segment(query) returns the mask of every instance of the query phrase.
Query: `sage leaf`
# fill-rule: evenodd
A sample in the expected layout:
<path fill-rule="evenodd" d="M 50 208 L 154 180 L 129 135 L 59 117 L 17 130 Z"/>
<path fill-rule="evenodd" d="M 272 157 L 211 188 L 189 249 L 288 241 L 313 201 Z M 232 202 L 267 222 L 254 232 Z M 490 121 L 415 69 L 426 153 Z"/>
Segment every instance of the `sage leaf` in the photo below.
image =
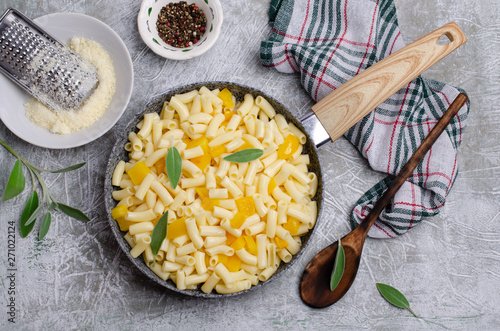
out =
<path fill-rule="evenodd" d="M 151 239 L 151 244 L 150 244 L 153 256 L 156 256 L 158 253 L 162 243 L 165 240 L 167 233 L 168 209 L 163 216 L 159 219 L 152 232 Z"/>
<path fill-rule="evenodd" d="M 339 284 L 344 272 L 345 264 L 345 254 L 343 246 L 342 247 L 340 239 L 339 237 L 338 244 L 337 253 L 335 259 L 334 265 L 331 276 L 330 283 L 330 290 L 333 291 L 338 285 Z"/>
<path fill-rule="evenodd" d="M 263 155 L 264 151 L 261 149 L 254 148 L 250 148 L 248 149 L 244 149 L 240 151 L 231 154 L 224 157 L 224 160 L 231 162 L 240 163 L 250 162 L 259 158 Z"/>
<path fill-rule="evenodd" d="M 51 216 L 50 212 L 47 212 L 42 221 L 39 231 L 39 240 L 41 240 L 44 238 L 48 231 L 51 223 Z"/>
<path fill-rule="evenodd" d="M 182 168 L 182 160 L 180 155 L 176 147 L 171 147 L 168 152 L 166 158 L 166 165 L 167 175 L 174 190 L 175 189 L 180 179 Z"/>
<path fill-rule="evenodd" d="M 14 165 L 9 177 L 6 188 L 4 192 L 2 200 L 6 201 L 20 194 L 24 190 L 25 186 L 25 177 L 23 173 L 23 168 L 22 170 L 23 165 L 21 161 L 17 160 Z"/>
<path fill-rule="evenodd" d="M 39 204 L 38 206 L 28 219 L 26 220 L 25 224 L 26 226 L 31 224 L 34 223 L 34 222 L 42 210 L 43 206 L 43 204 Z"/>
<path fill-rule="evenodd" d="M 381 283 L 375 283 L 378 289 L 383 298 L 393 305 L 400 308 L 407 309 L 416 317 L 419 317 L 415 313 L 410 307 L 409 303 L 405 296 L 398 290 L 392 286 Z"/>
<path fill-rule="evenodd" d="M 57 203 L 57 208 L 64 213 L 69 216 L 78 220 L 80 220 L 86 222 L 90 221 L 90 219 L 81 211 L 77 209 L 61 203 Z"/>
<path fill-rule="evenodd" d="M 36 210 L 38 206 L 39 202 L 37 191 L 33 191 L 32 195 L 31 195 L 26 204 L 21 215 L 20 222 L 20 229 L 21 237 L 24 238 L 31 232 L 35 223 L 36 222 L 31 222 L 30 224 L 26 224 L 26 223 L 31 216 Z"/>
<path fill-rule="evenodd" d="M 86 162 L 82 162 L 82 163 L 75 164 L 68 167 L 56 170 L 45 170 L 46 172 L 55 173 L 62 173 L 67 172 L 78 169 L 82 167 L 86 164 Z"/>

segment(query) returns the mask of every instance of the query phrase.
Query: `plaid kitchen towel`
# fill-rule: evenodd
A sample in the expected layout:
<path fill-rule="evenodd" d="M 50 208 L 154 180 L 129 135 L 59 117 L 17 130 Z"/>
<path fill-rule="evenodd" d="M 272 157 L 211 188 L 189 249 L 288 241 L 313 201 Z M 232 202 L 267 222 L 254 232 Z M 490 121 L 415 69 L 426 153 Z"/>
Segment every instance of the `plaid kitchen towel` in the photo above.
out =
<path fill-rule="evenodd" d="M 366 68 L 404 46 L 398 25 L 394 0 L 271 0 L 270 19 L 272 30 L 270 38 L 261 43 L 261 60 L 263 65 L 285 73 L 300 73 L 302 85 L 314 100 L 319 101 L 333 90 Z M 454 99 L 463 90 L 438 82 L 418 77 L 365 117 L 344 135 L 360 152 L 374 170 L 393 175 L 398 173 Z M 388 238 L 403 234 L 427 217 L 437 214 L 443 206 L 447 195 L 457 175 L 457 150 L 461 141 L 469 108 L 468 104 L 463 107 L 407 181 L 402 186 L 391 203 L 384 211 L 369 232 L 369 237 Z M 388 176 L 364 194 L 357 203 L 351 215 L 352 226 L 359 224 L 385 190 L 392 176 Z"/>

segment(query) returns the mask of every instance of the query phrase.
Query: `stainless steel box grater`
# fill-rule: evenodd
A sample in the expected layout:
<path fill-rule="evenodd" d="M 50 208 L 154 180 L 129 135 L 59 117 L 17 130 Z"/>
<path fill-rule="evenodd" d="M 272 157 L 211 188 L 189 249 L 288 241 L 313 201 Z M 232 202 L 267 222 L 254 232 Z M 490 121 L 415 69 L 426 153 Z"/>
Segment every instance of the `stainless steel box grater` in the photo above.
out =
<path fill-rule="evenodd" d="M 73 52 L 70 48 L 58 41 L 16 9 L 10 8 L 0 17 L 0 71 L 36 98 L 49 107 L 57 111 L 76 109 L 93 91 L 98 83 L 97 70 L 89 63 Z"/>

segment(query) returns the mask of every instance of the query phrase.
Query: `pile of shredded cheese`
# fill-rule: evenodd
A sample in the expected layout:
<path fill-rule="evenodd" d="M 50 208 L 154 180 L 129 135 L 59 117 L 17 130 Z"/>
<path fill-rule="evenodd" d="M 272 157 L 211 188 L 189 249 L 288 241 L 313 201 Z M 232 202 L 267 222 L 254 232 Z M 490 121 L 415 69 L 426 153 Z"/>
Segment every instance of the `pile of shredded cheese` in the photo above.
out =
<path fill-rule="evenodd" d="M 25 104 L 26 116 L 36 125 L 57 134 L 68 134 L 88 127 L 94 123 L 104 114 L 110 103 L 112 97 L 115 91 L 116 79 L 112 61 L 108 53 L 97 42 L 88 39 L 75 37 L 71 39 L 68 46 L 76 53 L 93 65 L 97 70 L 99 83 L 92 95 L 76 110 L 67 110 L 56 112 L 50 109 L 36 99 L 31 99 Z"/>

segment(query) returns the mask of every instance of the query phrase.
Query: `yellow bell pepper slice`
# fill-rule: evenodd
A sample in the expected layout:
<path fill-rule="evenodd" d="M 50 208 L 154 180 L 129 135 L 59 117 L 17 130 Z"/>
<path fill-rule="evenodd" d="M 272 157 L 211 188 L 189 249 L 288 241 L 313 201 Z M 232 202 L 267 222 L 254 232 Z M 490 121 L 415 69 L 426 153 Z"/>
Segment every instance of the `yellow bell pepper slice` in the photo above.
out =
<path fill-rule="evenodd" d="M 300 223 L 300 221 L 294 218 L 290 217 L 289 217 L 287 221 L 287 223 L 283 224 L 283 228 L 287 230 L 293 235 L 297 234 L 299 229 Z"/>
<path fill-rule="evenodd" d="M 229 122 L 231 119 L 233 115 L 234 114 L 235 114 L 234 112 L 230 110 L 226 110 L 224 113 L 225 118 L 224 122 Z"/>
<path fill-rule="evenodd" d="M 225 88 L 218 93 L 218 97 L 223 101 L 223 106 L 228 108 L 232 108 L 234 107 L 234 103 L 231 92 L 226 88 Z"/>
<path fill-rule="evenodd" d="M 135 164 L 131 169 L 127 171 L 127 173 L 130 177 L 134 185 L 140 185 L 145 176 L 149 173 L 152 173 L 148 166 L 146 165 L 144 161 L 140 161 Z"/>
<path fill-rule="evenodd" d="M 270 194 L 271 195 L 275 187 L 277 186 L 275 181 L 274 178 L 271 178 L 268 186 L 268 194 Z"/>
<path fill-rule="evenodd" d="M 279 145 L 277 152 L 278 152 L 278 158 L 281 159 L 286 159 L 295 153 L 298 149 L 300 144 L 299 140 L 295 135 L 291 134 L 288 134 L 285 139 L 283 143 Z"/>
<path fill-rule="evenodd" d="M 229 233 L 226 233 L 226 245 L 231 246 L 231 244 L 238 238 L 234 236 Z"/>
<path fill-rule="evenodd" d="M 227 152 L 225 151 L 227 151 L 225 146 L 223 145 L 219 145 L 221 146 L 217 146 L 210 149 L 209 152 L 212 158 L 216 158 Z"/>
<path fill-rule="evenodd" d="M 125 232 L 129 230 L 130 225 L 134 224 L 135 222 L 125 220 L 124 216 L 119 218 L 116 219 L 116 220 L 120 228 L 120 230 Z"/>
<path fill-rule="evenodd" d="M 255 214 L 255 204 L 253 198 L 250 196 L 246 197 L 242 197 L 235 200 L 236 205 L 238 209 L 238 212 L 241 212 L 245 218 Z"/>
<path fill-rule="evenodd" d="M 117 206 L 111 210 L 111 217 L 116 220 L 121 217 L 124 217 L 125 215 L 128 211 L 128 209 L 126 205 L 119 205 Z"/>
<path fill-rule="evenodd" d="M 279 249 L 282 249 L 288 246 L 289 245 L 287 241 L 280 238 L 276 236 L 274 239 L 276 244 Z"/>
<path fill-rule="evenodd" d="M 196 165 L 200 170 L 204 171 L 207 166 L 211 163 L 212 158 L 210 154 L 206 154 L 190 159 L 190 161 Z"/>
<path fill-rule="evenodd" d="M 246 242 L 247 251 L 251 254 L 256 255 L 257 255 L 257 246 L 255 240 L 252 236 L 245 236 L 247 235 L 243 236 L 243 237 Z"/>
<path fill-rule="evenodd" d="M 246 242 L 244 238 L 241 236 L 235 239 L 230 245 L 230 247 L 234 249 L 236 251 L 241 249 L 245 247 L 246 246 Z"/>
<path fill-rule="evenodd" d="M 229 257 L 223 254 L 218 254 L 217 257 L 217 263 L 221 263 L 225 265 L 227 262 L 228 258 Z"/>
<path fill-rule="evenodd" d="M 202 208 L 207 211 L 213 211 L 213 207 L 219 205 L 219 200 L 217 199 L 210 199 L 209 196 L 209 190 L 206 188 L 195 188 L 195 192 L 197 193 L 199 197 L 202 202 L 201 203 Z"/>
<path fill-rule="evenodd" d="M 239 229 L 244 222 L 247 217 L 245 214 L 240 211 L 238 211 L 233 217 L 230 222 L 232 228 L 235 229 Z"/>
<path fill-rule="evenodd" d="M 240 146 L 240 147 L 235 150 L 235 152 L 240 151 L 246 149 L 254 148 L 255 147 L 243 138 L 242 139 L 244 140 L 244 144 Z"/>
<path fill-rule="evenodd" d="M 162 173 L 166 173 L 166 161 L 163 157 L 155 163 L 154 166 L 156 170 L 158 175 Z"/>
<path fill-rule="evenodd" d="M 187 143 L 186 149 L 190 149 L 199 146 L 201 147 L 204 153 L 203 155 L 190 159 L 190 161 L 197 165 L 199 169 L 203 171 L 207 165 L 208 166 L 210 164 L 212 156 L 210 154 L 210 149 L 208 145 L 208 138 L 204 136 L 201 137 L 193 140 Z"/>
<path fill-rule="evenodd" d="M 206 211 L 212 211 L 214 210 L 214 206 L 219 206 L 219 200 L 217 199 L 211 199 L 207 197 L 205 197 L 204 199 L 203 197 L 201 204 L 202 208 Z"/>
<path fill-rule="evenodd" d="M 190 149 L 199 146 L 201 146 L 204 151 L 208 151 L 208 139 L 206 136 L 202 136 L 202 137 L 192 140 L 186 143 L 186 149 Z"/>
<path fill-rule="evenodd" d="M 229 256 L 223 264 L 225 265 L 229 272 L 236 272 L 240 270 L 242 261 L 240 260 L 236 254 L 235 255 Z"/>
<path fill-rule="evenodd" d="M 170 239 L 174 239 L 183 235 L 187 235 L 187 229 L 185 223 L 185 219 L 186 218 L 182 217 L 178 219 L 167 225 L 167 239 L 172 240 Z"/>
<path fill-rule="evenodd" d="M 195 188 L 195 191 L 198 195 L 201 200 L 202 200 L 209 197 L 209 190 L 207 188 L 203 187 Z"/>

